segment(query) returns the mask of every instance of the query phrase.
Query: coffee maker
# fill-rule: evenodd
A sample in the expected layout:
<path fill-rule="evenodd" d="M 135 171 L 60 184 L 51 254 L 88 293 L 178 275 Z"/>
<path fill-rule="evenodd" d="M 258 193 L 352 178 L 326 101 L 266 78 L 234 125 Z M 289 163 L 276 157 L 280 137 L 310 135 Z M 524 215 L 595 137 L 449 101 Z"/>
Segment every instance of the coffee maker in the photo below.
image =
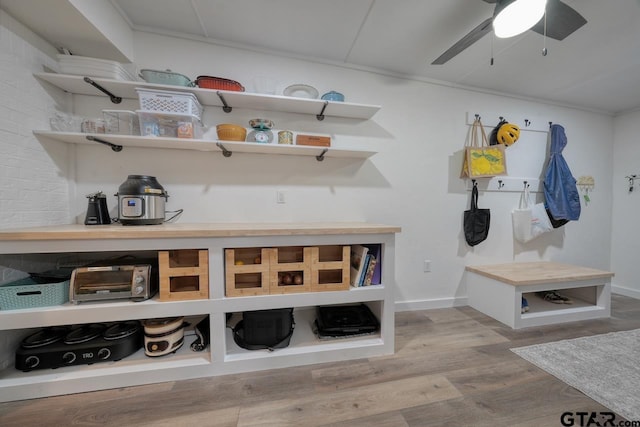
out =
<path fill-rule="evenodd" d="M 106 195 L 100 191 L 87 195 L 88 200 L 88 204 L 86 216 L 84 224 L 87 225 L 95 225 L 110 224 L 111 220 L 108 209 Z"/>

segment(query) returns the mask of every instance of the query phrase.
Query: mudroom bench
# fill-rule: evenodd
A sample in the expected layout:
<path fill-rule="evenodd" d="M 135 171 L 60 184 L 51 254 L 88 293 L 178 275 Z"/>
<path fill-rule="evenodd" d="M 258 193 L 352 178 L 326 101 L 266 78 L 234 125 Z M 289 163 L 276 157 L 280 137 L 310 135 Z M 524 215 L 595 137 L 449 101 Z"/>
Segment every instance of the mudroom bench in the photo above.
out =
<path fill-rule="evenodd" d="M 543 261 L 539 262 L 521 262 L 491 265 L 466 266 L 466 280 L 469 306 L 515 329 L 589 319 L 610 317 L 610 281 L 614 273 L 602 270 L 560 263 Z M 544 299 L 545 292 L 554 291 L 570 301 L 563 303 L 554 302 Z M 529 309 L 525 312 L 521 311 L 523 296 L 527 301 Z"/>

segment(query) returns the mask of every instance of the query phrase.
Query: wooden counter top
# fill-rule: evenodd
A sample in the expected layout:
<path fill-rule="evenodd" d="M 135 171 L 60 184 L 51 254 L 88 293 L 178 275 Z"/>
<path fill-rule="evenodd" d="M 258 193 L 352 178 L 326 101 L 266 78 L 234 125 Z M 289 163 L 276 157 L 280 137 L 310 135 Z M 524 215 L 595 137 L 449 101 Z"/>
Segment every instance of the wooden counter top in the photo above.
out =
<path fill-rule="evenodd" d="M 310 235 L 376 234 L 385 233 L 397 233 L 401 231 L 401 227 L 388 225 L 356 222 L 335 223 L 335 222 L 307 223 L 193 223 L 189 224 L 171 223 L 156 225 L 134 226 L 124 226 L 119 224 L 86 226 L 82 224 L 51 226 L 4 230 L 0 231 L 0 241 L 68 240 L 109 239 L 137 239 L 215 237 L 275 236 Z"/>
<path fill-rule="evenodd" d="M 538 284 L 567 282 L 577 280 L 582 280 L 602 278 L 611 278 L 615 273 L 602 270 L 566 264 L 551 262 L 542 261 L 538 262 L 521 262 L 491 265 L 473 266 L 467 266 L 466 270 L 516 286 L 531 285 Z"/>

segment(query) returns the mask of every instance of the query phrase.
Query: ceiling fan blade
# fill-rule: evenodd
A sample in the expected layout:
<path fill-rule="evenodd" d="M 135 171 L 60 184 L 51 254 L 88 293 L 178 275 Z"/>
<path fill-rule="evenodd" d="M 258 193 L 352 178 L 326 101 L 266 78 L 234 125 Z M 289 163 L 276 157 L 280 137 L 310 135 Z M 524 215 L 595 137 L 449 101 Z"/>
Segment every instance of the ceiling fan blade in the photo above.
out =
<path fill-rule="evenodd" d="M 487 34 L 492 31 L 492 17 L 488 18 L 466 35 L 431 63 L 431 65 L 442 65 L 460 53 Z"/>
<path fill-rule="evenodd" d="M 562 40 L 587 23 L 586 19 L 574 9 L 559 0 L 548 0 L 546 8 L 547 21 L 546 36 L 558 40 Z M 540 34 L 545 35 L 544 26 L 544 18 L 530 29 Z"/>

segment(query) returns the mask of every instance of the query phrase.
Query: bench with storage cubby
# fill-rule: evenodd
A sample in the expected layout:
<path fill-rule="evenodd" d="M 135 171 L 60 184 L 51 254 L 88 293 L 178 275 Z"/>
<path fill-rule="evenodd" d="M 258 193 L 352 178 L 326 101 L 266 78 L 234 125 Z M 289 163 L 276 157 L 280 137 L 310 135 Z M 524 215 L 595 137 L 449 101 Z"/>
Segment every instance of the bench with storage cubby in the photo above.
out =
<path fill-rule="evenodd" d="M 578 266 L 544 261 L 538 262 L 524 262 L 466 267 L 466 280 L 469 305 L 474 308 L 515 329 L 532 326 L 538 326 L 573 321 L 610 317 L 610 282 L 613 272 Z M 565 302 L 561 303 L 549 301 L 544 296 L 553 291 L 565 297 Z M 528 310 L 523 310 L 523 298 L 527 300 Z"/>

